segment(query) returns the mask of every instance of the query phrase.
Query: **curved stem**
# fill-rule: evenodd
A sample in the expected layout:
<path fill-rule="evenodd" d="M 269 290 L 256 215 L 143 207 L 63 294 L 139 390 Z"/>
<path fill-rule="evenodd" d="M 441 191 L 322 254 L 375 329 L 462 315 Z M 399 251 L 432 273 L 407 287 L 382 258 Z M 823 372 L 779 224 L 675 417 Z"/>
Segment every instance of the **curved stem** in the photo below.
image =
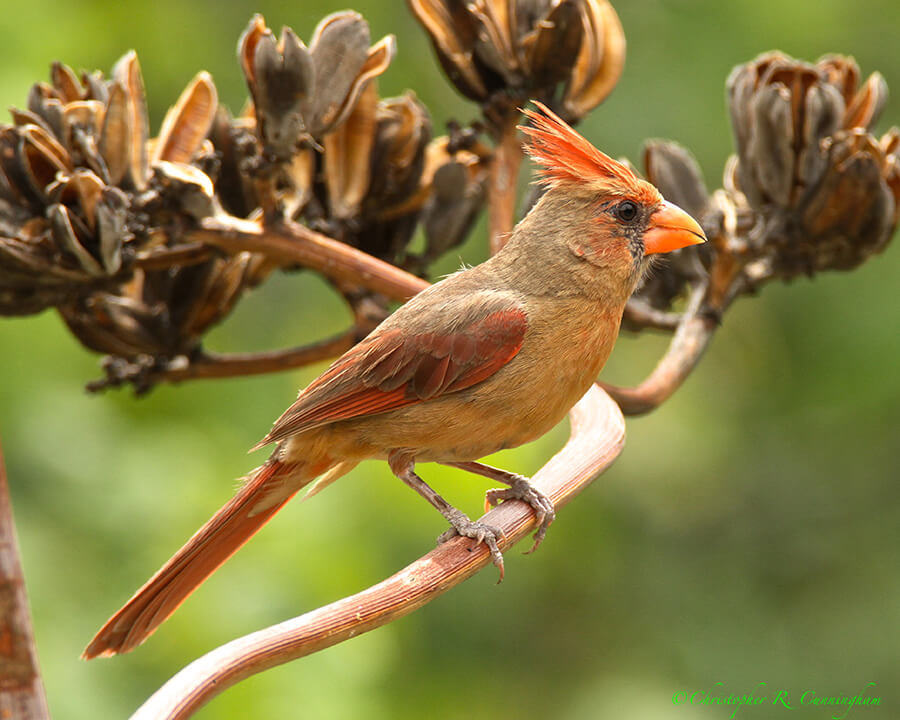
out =
<path fill-rule="evenodd" d="M 515 224 L 515 204 L 519 170 L 523 155 L 522 144 L 518 136 L 517 125 L 519 115 L 517 110 L 510 118 L 506 119 L 500 133 L 491 164 L 488 194 L 490 254 L 495 254 L 505 243 Z"/>
<path fill-rule="evenodd" d="M 669 332 L 676 330 L 680 323 L 682 318 L 680 313 L 662 311 L 653 307 L 648 303 L 636 297 L 631 297 L 626 305 L 623 316 L 623 324 L 628 329 L 634 327 L 642 329 L 649 328 Z"/>
<path fill-rule="evenodd" d="M 436 548 L 391 577 L 361 592 L 293 619 L 229 642 L 190 664 L 166 683 L 132 716 L 132 720 L 174 720 L 186 718 L 227 688 L 256 673 L 336 644 L 410 613 L 471 576 L 491 562 L 487 547 L 459 537 Z M 606 394 L 593 386 L 571 411 L 571 436 L 566 445 L 533 478 L 533 483 L 559 507 L 567 503 L 615 460 L 624 445 L 624 417 Z M 535 525 L 532 509 L 520 501 L 509 501 L 488 512 L 483 520 L 502 529 L 507 537 L 501 544 L 504 551 L 523 538 Z"/>
<path fill-rule="evenodd" d="M 49 720 L 50 716 L 39 668 L 18 545 L 16 538 L 12 509 L 2 452 L 0 447 L 0 718 L 15 718 L 21 720 Z"/>
<path fill-rule="evenodd" d="M 704 302 L 708 288 L 707 283 L 695 287 L 685 312 L 666 353 L 649 376 L 635 388 L 623 388 L 602 382 L 597 382 L 619 405 L 625 415 L 639 415 L 652 411 L 670 397 L 682 384 L 698 363 L 718 326 L 718 315 L 707 310 Z"/>
<path fill-rule="evenodd" d="M 191 379 L 222 378 L 269 373 L 292 369 L 335 357 L 350 349 L 360 338 L 360 332 L 354 327 L 338 335 L 300 347 L 267 352 L 222 354 L 204 352 L 184 368 L 174 368 L 166 371 L 161 379 L 173 382 Z"/>
<path fill-rule="evenodd" d="M 264 227 L 255 222 L 226 216 L 204 219 L 200 227 L 190 232 L 188 239 L 221 249 L 228 253 L 247 251 L 260 253 L 283 266 L 297 265 L 314 270 L 335 281 L 352 283 L 382 294 L 394 300 L 406 300 L 430 285 L 427 281 L 343 243 L 339 242 L 297 223 L 288 221 Z"/>
<path fill-rule="evenodd" d="M 365 331 L 354 326 L 341 334 L 300 347 L 257 353 L 235 353 L 223 354 L 203 352 L 189 359 L 182 357 L 183 362 L 175 361 L 162 368 L 149 368 L 117 358 L 110 358 L 105 367 L 107 377 L 87 384 L 86 389 L 90 392 L 97 392 L 129 382 L 135 382 L 142 388 L 149 388 L 160 381 L 173 383 L 196 379 L 218 379 L 277 372 L 296 368 L 335 357 L 348 350 L 365 335 Z"/>

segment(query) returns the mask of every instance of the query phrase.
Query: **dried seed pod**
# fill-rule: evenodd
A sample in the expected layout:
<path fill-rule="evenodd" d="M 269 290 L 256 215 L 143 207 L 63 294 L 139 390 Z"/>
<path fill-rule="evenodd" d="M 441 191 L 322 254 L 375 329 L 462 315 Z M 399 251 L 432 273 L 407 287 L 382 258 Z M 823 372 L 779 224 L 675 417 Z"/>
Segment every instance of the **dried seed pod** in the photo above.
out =
<path fill-rule="evenodd" d="M 536 87 L 552 87 L 571 78 L 573 69 L 581 50 L 587 47 L 588 43 L 583 36 L 588 29 L 587 13 L 581 13 L 581 4 L 577 2 L 560 2 L 549 6 L 545 18 L 527 19 L 517 24 L 523 25 L 519 55 L 523 57 L 523 65 L 530 69 L 531 81 Z M 520 17 L 524 13 L 518 7 Z"/>
<path fill-rule="evenodd" d="M 105 105 L 108 103 L 109 95 L 108 86 L 102 72 L 98 71 L 81 73 L 81 81 L 86 89 L 85 100 L 97 100 Z"/>
<path fill-rule="evenodd" d="M 51 66 L 51 81 L 54 89 L 63 103 L 71 103 L 84 99 L 84 90 L 73 71 L 65 64 L 58 62 L 54 62 Z"/>
<path fill-rule="evenodd" d="M 367 202 L 371 209 L 383 216 L 392 216 L 395 212 L 394 208 L 402 203 L 416 188 L 423 169 L 425 150 L 431 138 L 431 122 L 427 110 L 411 91 L 400 97 L 381 101 L 377 109 L 376 117 L 375 140 L 372 151 L 370 175 L 371 181 Z"/>
<path fill-rule="evenodd" d="M 246 171 L 249 160 L 253 157 L 256 151 L 254 122 L 245 118 L 233 119 L 227 109 L 220 106 L 216 113 L 209 135 L 219 162 L 219 167 L 214 180 L 216 194 L 225 210 L 231 214 L 240 217 L 246 217 L 258 206 L 253 185 Z"/>
<path fill-rule="evenodd" d="M 284 168 L 284 175 L 290 187 L 290 191 L 286 193 L 285 207 L 287 215 L 292 216 L 301 214 L 312 196 L 315 182 L 317 154 L 310 148 L 302 148 L 295 152 L 290 160 Z M 366 171 L 363 166 L 357 170 L 360 175 L 366 176 Z"/>
<path fill-rule="evenodd" d="M 478 102 L 486 101 L 491 93 L 484 81 L 477 66 L 478 60 L 473 53 L 478 33 L 478 25 L 469 10 L 461 3 L 453 3 L 442 0 L 408 0 L 408 4 L 418 20 L 429 34 L 439 61 L 449 79 L 465 97 Z"/>
<path fill-rule="evenodd" d="M 785 276 L 831 269 L 845 270 L 853 268 L 884 248 L 893 234 L 896 221 L 896 204 L 894 194 L 885 179 L 885 172 L 890 170 L 884 150 L 873 137 L 860 128 L 839 132 L 825 143 L 827 166 L 816 187 L 811 188 L 801 204 L 798 229 L 778 251 L 779 272 Z"/>
<path fill-rule="evenodd" d="M 202 71 L 196 75 L 175 104 L 166 114 L 159 135 L 155 141 L 150 164 L 155 164 L 161 161 L 180 163 L 188 163 L 199 150 L 213 123 L 218 103 L 216 88 L 209 73 Z"/>
<path fill-rule="evenodd" d="M 384 260 L 401 263 L 427 195 L 427 190 L 420 187 L 426 147 L 431 138 L 430 120 L 426 110 L 410 92 L 399 98 L 378 101 L 375 87 L 372 83 L 364 92 L 353 113 L 333 136 L 327 136 L 322 163 L 325 182 L 317 190 L 317 195 L 304 212 L 306 219 L 340 239 Z"/>
<path fill-rule="evenodd" d="M 96 229 L 96 210 L 105 186 L 98 176 L 89 170 L 79 169 L 70 176 L 58 182 L 50 194 L 52 199 L 69 207 L 77 210 L 91 232 Z"/>
<path fill-rule="evenodd" d="M 99 151 L 107 168 L 109 184 L 120 185 L 125 178 L 131 164 L 132 154 L 133 131 L 132 127 L 133 117 L 129 107 L 128 93 L 121 83 L 115 82 L 110 85 L 109 99 L 100 138 Z"/>
<path fill-rule="evenodd" d="M 616 13 L 607 0 L 473 0 L 464 4 L 447 0 L 408 0 L 408 4 L 429 35 L 439 60 L 449 78 L 463 95 L 482 104 L 490 120 L 496 112 L 511 112 L 531 97 L 551 101 L 558 97 L 557 86 L 565 84 L 559 109 L 570 119 L 580 118 L 609 94 L 621 74 L 625 51 L 624 33 Z"/>
<path fill-rule="evenodd" d="M 84 346 L 98 353 L 106 353 L 127 358 L 137 358 L 143 355 L 152 355 L 159 347 L 165 324 L 164 305 L 149 306 L 138 298 L 126 297 L 103 292 L 99 292 L 58 306 L 61 316 L 72 333 Z"/>
<path fill-rule="evenodd" d="M 868 79 L 864 85 L 848 103 L 843 123 L 843 128 L 850 128 L 859 127 L 869 129 L 873 126 L 879 117 L 887 101 L 888 91 L 887 84 L 881 73 L 875 72 Z"/>
<path fill-rule="evenodd" d="M 119 272 L 123 264 L 122 250 L 126 242 L 131 240 L 132 236 L 128 228 L 127 221 L 128 196 L 117 188 L 106 187 L 101 191 L 101 196 L 96 208 L 96 223 L 99 240 L 100 259 L 107 274 L 112 276 Z"/>
<path fill-rule="evenodd" d="M 486 159 L 468 150 L 449 151 L 449 138 L 443 137 L 432 141 L 427 148 L 425 166 L 419 186 L 428 190 L 428 198 L 422 211 L 422 224 L 426 241 L 424 253 L 416 262 L 422 269 L 449 250 L 461 244 L 471 231 L 485 200 L 488 175 Z"/>
<path fill-rule="evenodd" d="M 61 204 L 55 204 L 48 207 L 47 214 L 54 240 L 61 249 L 75 257 L 81 268 L 89 275 L 95 277 L 100 277 L 104 275 L 104 271 L 98 260 L 83 246 L 84 239 L 87 234 L 83 229 L 81 233 L 76 232 L 76 227 L 82 224 L 77 222 L 77 217 L 71 214 L 66 206 Z"/>
<path fill-rule="evenodd" d="M 608 96 L 618 81 L 624 68 L 626 46 L 625 35 L 618 16 L 610 3 L 605 0 L 585 0 L 586 10 L 583 14 L 584 38 L 563 99 L 563 110 L 570 118 L 579 118 L 598 105 Z"/>
<path fill-rule="evenodd" d="M 85 165 L 101 177 L 108 178 L 108 170 L 99 150 L 99 145 L 106 108 L 105 104 L 96 100 L 86 100 L 69 103 L 63 107 L 63 118 L 65 129 L 65 135 L 63 139 L 72 165 Z"/>
<path fill-rule="evenodd" d="M 258 130 L 265 154 L 280 159 L 287 159 L 298 144 L 309 137 L 304 116 L 312 86 L 312 66 L 307 49 L 289 28 L 285 28 L 278 44 L 269 28 L 265 27 L 262 16 L 256 15 L 241 40 L 239 51 L 250 91 L 253 98 Z"/>
<path fill-rule="evenodd" d="M 45 83 L 36 83 L 30 90 L 27 102 L 28 110 L 40 118 L 44 126 L 56 137 L 64 137 L 63 104 L 55 90 Z"/>
<path fill-rule="evenodd" d="M 12 198 L 37 212 L 41 212 L 47 201 L 47 188 L 56 178 L 57 173 L 68 170 L 64 150 L 60 149 L 57 143 L 38 126 L 28 124 L 22 128 L 10 126 L 0 126 L 0 173 Z"/>
<path fill-rule="evenodd" d="M 330 215 L 339 220 L 345 221 L 356 215 L 369 188 L 370 176 L 369 161 L 375 140 L 376 118 L 378 103 L 378 92 L 373 81 L 361 95 L 352 112 L 339 128 L 324 138 L 324 170 Z"/>
<path fill-rule="evenodd" d="M 260 15 L 255 15 L 239 43 L 238 54 L 253 99 L 259 135 L 264 154 L 280 161 L 289 160 L 297 145 L 315 145 L 348 116 L 367 83 L 386 69 L 396 52 L 393 37 L 389 35 L 370 49 L 368 24 L 358 13 L 347 11 L 327 16 L 316 28 L 308 49 L 289 28 L 285 28 L 278 43 Z"/>
<path fill-rule="evenodd" d="M 426 109 L 411 92 L 400 97 L 380 101 L 376 115 L 375 137 L 370 160 L 370 184 L 354 232 L 349 233 L 346 241 L 375 256 L 397 264 L 401 263 L 416 226 L 422 202 L 421 197 L 410 203 L 419 190 L 419 181 L 424 167 L 425 151 L 431 137 L 431 123 Z"/>
<path fill-rule="evenodd" d="M 145 92 L 139 64 L 136 53 L 132 50 L 115 64 L 112 74 L 114 79 L 124 91 L 124 111 L 127 122 L 123 127 L 128 132 L 123 144 L 127 157 L 127 164 L 125 178 L 136 190 L 144 190 L 149 177 L 147 147 L 147 141 L 149 136 Z"/>
<path fill-rule="evenodd" d="M 26 125 L 18 131 L 20 137 L 18 159 L 23 173 L 31 189 L 42 202 L 47 202 L 47 187 L 56 180 L 58 174 L 67 172 L 72 169 L 64 149 L 40 128 L 36 126 Z"/>
<path fill-rule="evenodd" d="M 340 123 L 350 111 L 360 90 L 360 73 L 368 55 L 370 37 L 368 25 L 360 15 L 354 12 L 339 12 L 328 16 L 322 20 L 313 32 L 309 52 L 312 64 L 313 84 L 309 99 L 308 124 L 311 135 L 318 139 L 330 128 Z"/>
<path fill-rule="evenodd" d="M 261 256 L 245 252 L 231 257 L 214 261 L 212 270 L 207 276 L 202 295 L 197 295 L 193 306 L 183 314 L 180 324 L 180 331 L 183 336 L 192 337 L 197 345 L 203 334 L 229 314 L 245 291 L 257 285 L 269 273 L 269 266 Z"/>

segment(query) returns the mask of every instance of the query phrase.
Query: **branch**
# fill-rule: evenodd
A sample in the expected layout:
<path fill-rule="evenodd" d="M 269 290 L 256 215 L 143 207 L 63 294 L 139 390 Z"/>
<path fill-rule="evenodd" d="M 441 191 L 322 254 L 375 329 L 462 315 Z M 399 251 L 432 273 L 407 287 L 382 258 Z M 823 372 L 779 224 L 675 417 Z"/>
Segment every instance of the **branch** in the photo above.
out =
<path fill-rule="evenodd" d="M 632 325 L 642 329 L 647 328 L 670 332 L 676 330 L 682 320 L 682 315 L 678 313 L 659 310 L 640 298 L 632 296 L 626 304 L 623 316 L 623 324 L 627 327 Z"/>
<path fill-rule="evenodd" d="M 347 351 L 367 332 L 355 326 L 341 334 L 300 347 L 257 353 L 240 353 L 220 354 L 203 351 L 190 358 L 182 356 L 161 367 L 147 366 L 114 356 L 105 357 L 104 367 L 107 377 L 87 383 L 86 389 L 90 392 L 98 392 L 127 383 L 134 383 L 137 388 L 149 388 L 160 382 L 174 383 L 195 379 L 217 379 L 277 372 L 292 369 L 335 357 Z"/>
<path fill-rule="evenodd" d="M 188 233 L 188 239 L 221 249 L 230 254 L 246 251 L 260 253 L 284 266 L 297 265 L 311 269 L 337 282 L 354 284 L 382 294 L 391 299 L 404 301 L 429 286 L 428 282 L 359 250 L 314 231 L 303 225 L 289 221 L 261 227 L 258 223 L 228 216 L 203 219 L 201 227 Z"/>
<path fill-rule="evenodd" d="M 227 688 L 254 674 L 334 645 L 407 615 L 468 578 L 490 563 L 490 555 L 485 545 L 474 545 L 470 539 L 456 538 L 431 551 L 391 577 L 361 592 L 293 619 L 229 642 L 195 661 L 173 677 L 132 716 L 132 720 L 174 720 L 186 718 Z M 592 480 L 615 460 L 624 445 L 624 419 L 611 398 L 593 386 L 571 411 L 571 436 L 564 448 L 535 474 L 533 481 L 559 508 L 588 486 Z M 486 513 L 483 520 L 502 529 L 507 536 L 500 546 L 506 551 L 534 528 L 534 512 L 521 501 L 506 502 Z"/>
<path fill-rule="evenodd" d="M 1 448 L 0 449 L 0 718 L 14 718 L 18 720 L 49 720 L 50 717 L 40 673 L 15 530 L 11 503 Z"/>
<path fill-rule="evenodd" d="M 222 354 L 203 352 L 186 367 L 169 369 L 162 378 L 170 382 L 178 382 L 183 380 L 221 378 L 278 372 L 303 366 L 338 356 L 350 349 L 360 338 L 360 331 L 354 327 L 338 335 L 300 347 L 267 352 Z"/>
<path fill-rule="evenodd" d="M 517 111 L 505 120 L 496 145 L 491 163 L 488 193 L 489 225 L 489 239 L 491 255 L 495 254 L 505 243 L 514 226 L 516 194 L 519 170 L 523 155 L 522 145 L 518 136 L 517 125 L 519 115 Z"/>

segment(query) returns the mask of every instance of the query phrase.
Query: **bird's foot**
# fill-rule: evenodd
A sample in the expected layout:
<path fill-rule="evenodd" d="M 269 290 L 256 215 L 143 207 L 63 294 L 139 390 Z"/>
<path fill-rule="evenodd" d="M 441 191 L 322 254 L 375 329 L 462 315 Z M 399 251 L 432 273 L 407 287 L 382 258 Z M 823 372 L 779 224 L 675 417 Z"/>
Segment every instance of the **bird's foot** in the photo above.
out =
<path fill-rule="evenodd" d="M 489 550 L 494 564 L 498 569 L 500 574 L 498 582 L 502 582 L 504 575 L 504 559 L 497 542 L 505 538 L 505 535 L 501 529 L 478 521 L 473 521 L 464 513 L 456 509 L 446 516 L 452 527 L 439 536 L 437 540 L 438 544 L 442 544 L 450 540 L 458 535 L 474 539 L 477 544 L 484 543 Z"/>
<path fill-rule="evenodd" d="M 485 507 L 494 506 L 505 500 L 514 499 L 519 499 L 531 506 L 535 512 L 538 528 L 534 536 L 533 544 L 526 554 L 534 552 L 543 540 L 550 525 L 556 518 L 555 508 L 551 500 L 539 490 L 524 476 L 517 476 L 507 488 L 489 490 L 486 494 Z"/>

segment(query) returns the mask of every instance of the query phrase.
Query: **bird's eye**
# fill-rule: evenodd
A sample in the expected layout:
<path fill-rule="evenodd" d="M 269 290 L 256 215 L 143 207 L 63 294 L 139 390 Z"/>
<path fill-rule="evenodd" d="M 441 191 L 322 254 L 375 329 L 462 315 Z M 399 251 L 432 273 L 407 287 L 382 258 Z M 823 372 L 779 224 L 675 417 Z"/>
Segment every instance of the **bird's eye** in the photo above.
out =
<path fill-rule="evenodd" d="M 631 222 L 638 216 L 638 205 L 634 202 L 630 200 L 624 200 L 616 205 L 615 210 L 615 214 L 618 219 L 624 222 Z"/>

